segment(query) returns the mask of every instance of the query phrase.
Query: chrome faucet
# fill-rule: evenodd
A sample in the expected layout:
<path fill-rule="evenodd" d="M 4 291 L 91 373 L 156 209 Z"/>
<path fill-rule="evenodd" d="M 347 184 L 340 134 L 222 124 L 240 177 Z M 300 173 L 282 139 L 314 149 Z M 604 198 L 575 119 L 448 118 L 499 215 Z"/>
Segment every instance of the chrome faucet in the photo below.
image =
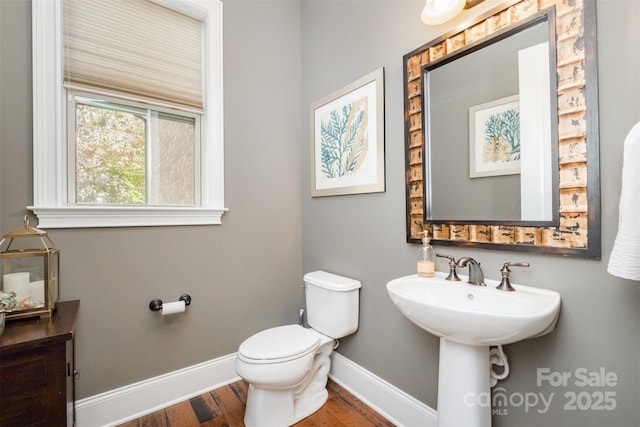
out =
<path fill-rule="evenodd" d="M 478 286 L 487 286 L 484 282 L 484 275 L 479 262 L 474 259 L 470 257 L 463 257 L 458 260 L 456 264 L 460 267 L 464 267 L 469 266 L 469 278 L 467 283 Z"/>

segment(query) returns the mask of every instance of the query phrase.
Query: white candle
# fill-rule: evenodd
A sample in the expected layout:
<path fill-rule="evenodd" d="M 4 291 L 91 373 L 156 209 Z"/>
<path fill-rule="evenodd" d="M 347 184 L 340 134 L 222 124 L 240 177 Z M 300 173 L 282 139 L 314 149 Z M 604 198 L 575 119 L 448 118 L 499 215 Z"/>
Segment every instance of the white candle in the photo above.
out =
<path fill-rule="evenodd" d="M 44 303 L 45 299 L 44 290 L 44 280 L 39 280 L 37 281 L 30 282 L 29 286 L 31 298 L 39 303 Z"/>
<path fill-rule="evenodd" d="M 30 272 L 17 272 L 13 273 L 4 274 L 3 278 L 4 280 L 3 288 L 4 292 L 8 293 L 12 291 L 16 293 L 17 300 L 18 299 L 30 296 L 29 282 L 30 283 Z"/>

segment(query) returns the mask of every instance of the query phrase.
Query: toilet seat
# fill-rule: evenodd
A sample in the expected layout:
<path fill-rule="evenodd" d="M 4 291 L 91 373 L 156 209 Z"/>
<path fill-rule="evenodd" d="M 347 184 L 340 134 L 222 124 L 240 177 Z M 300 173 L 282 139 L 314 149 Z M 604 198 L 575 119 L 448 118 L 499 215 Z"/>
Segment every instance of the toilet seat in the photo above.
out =
<path fill-rule="evenodd" d="M 240 346 L 238 352 L 238 358 L 248 363 L 259 364 L 279 363 L 301 358 L 308 354 L 316 351 L 320 344 L 320 334 L 311 329 L 307 329 L 299 325 L 286 325 L 268 329 L 255 334 L 244 341 Z"/>

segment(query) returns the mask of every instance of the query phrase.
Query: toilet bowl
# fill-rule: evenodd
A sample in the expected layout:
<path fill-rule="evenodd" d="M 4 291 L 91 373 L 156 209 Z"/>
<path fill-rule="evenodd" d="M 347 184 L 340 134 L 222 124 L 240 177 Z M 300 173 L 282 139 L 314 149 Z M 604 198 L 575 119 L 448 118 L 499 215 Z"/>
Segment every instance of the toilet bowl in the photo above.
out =
<path fill-rule="evenodd" d="M 244 422 L 247 427 L 260 426 L 278 427 L 292 425 L 315 412 L 323 406 L 329 396 L 326 387 L 331 362 L 330 356 L 337 344 L 337 339 L 353 333 L 357 329 L 359 281 L 320 271 L 304 275 L 309 328 L 298 325 L 288 325 L 271 328 L 257 333 L 245 340 L 239 347 L 236 360 L 236 372 L 249 383 Z"/>
<path fill-rule="evenodd" d="M 248 394 L 245 413 L 245 426 L 287 426 L 293 424 L 318 410 L 327 400 L 326 384 L 330 365 L 329 356 L 335 344 L 334 340 L 311 329 L 307 329 L 299 325 L 287 325 L 262 331 L 243 342 L 239 349 L 236 364 L 236 372 L 249 383 L 250 390 Z"/>
<path fill-rule="evenodd" d="M 306 329 L 298 325 L 288 325 L 273 328 L 257 333 L 242 343 L 238 351 L 236 369 L 239 375 L 247 381 L 255 386 L 277 390 L 284 388 L 292 388 L 298 385 L 304 380 L 312 366 L 316 352 L 322 339 L 330 339 L 310 329 Z"/>

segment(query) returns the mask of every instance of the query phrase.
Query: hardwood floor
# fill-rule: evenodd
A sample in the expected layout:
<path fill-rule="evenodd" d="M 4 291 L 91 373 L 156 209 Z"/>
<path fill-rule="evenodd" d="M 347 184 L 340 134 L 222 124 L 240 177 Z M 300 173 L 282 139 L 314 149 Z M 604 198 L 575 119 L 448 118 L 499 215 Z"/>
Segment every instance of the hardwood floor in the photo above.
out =
<path fill-rule="evenodd" d="M 247 383 L 242 380 L 209 392 L 132 421 L 122 424 L 117 427 L 167 427 L 218 426 L 240 427 L 244 426 L 243 419 L 247 393 Z M 371 427 L 394 426 L 390 422 L 367 406 L 361 401 L 334 382 L 329 380 L 327 387 L 330 394 L 326 404 L 317 412 L 295 424 L 296 427 Z"/>

